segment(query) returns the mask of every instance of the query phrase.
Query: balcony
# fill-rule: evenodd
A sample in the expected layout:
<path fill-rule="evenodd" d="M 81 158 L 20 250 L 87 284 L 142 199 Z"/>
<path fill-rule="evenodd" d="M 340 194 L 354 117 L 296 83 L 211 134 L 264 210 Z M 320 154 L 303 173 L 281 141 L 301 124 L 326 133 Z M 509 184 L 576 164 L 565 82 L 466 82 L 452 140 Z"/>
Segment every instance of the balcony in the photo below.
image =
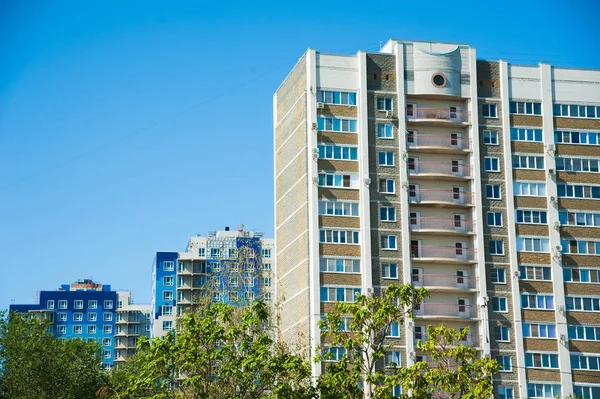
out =
<path fill-rule="evenodd" d="M 432 122 L 438 124 L 448 124 L 452 125 L 463 124 L 468 124 L 470 117 L 470 113 L 467 111 L 454 109 L 449 107 L 447 108 L 428 108 L 414 107 L 412 108 L 408 108 L 406 117 L 409 122 Z"/>
<path fill-rule="evenodd" d="M 449 346 L 454 347 L 458 346 L 458 344 L 469 347 L 478 348 L 482 347 L 480 336 L 475 334 L 468 334 L 463 340 L 457 341 L 450 344 Z M 415 333 L 414 342 L 416 348 L 419 341 L 425 342 L 428 338 L 428 333 Z"/>
<path fill-rule="evenodd" d="M 442 235 L 471 234 L 475 232 L 475 225 L 473 220 L 469 220 L 457 218 L 416 217 L 409 217 L 410 230 L 416 233 L 434 233 Z"/>
<path fill-rule="evenodd" d="M 433 263 L 440 262 L 456 262 L 461 263 L 468 262 L 468 263 L 476 261 L 476 250 L 473 248 L 468 248 L 453 246 L 420 245 L 411 245 L 411 255 L 413 262 L 420 261 Z"/>
<path fill-rule="evenodd" d="M 457 162 L 428 162 L 426 161 L 410 162 L 410 157 L 407 163 L 408 176 L 412 177 L 427 178 L 434 179 L 445 178 L 453 180 L 461 180 L 472 177 L 473 175 L 472 165 L 468 164 L 461 164 Z"/>
<path fill-rule="evenodd" d="M 478 316 L 478 311 L 477 306 L 471 305 L 454 304 L 446 303 L 422 303 L 419 307 L 414 309 L 414 313 L 415 317 L 420 318 L 458 319 L 476 319 Z"/>
<path fill-rule="evenodd" d="M 474 193 L 470 192 L 464 192 L 456 190 L 426 189 L 413 190 L 409 189 L 409 201 L 414 204 L 425 205 L 429 205 L 442 207 L 447 206 L 452 206 L 469 207 L 474 205 Z"/>
<path fill-rule="evenodd" d="M 412 282 L 413 286 L 421 286 L 431 288 L 437 290 L 447 290 L 451 291 L 458 290 L 478 290 L 478 277 L 474 276 L 461 276 L 449 274 L 412 274 Z"/>
<path fill-rule="evenodd" d="M 458 154 L 467 152 L 472 149 L 472 144 L 471 139 L 463 137 L 455 133 L 451 133 L 446 135 L 440 134 L 417 134 L 410 132 L 406 135 L 407 141 L 407 148 L 413 152 L 435 153 Z"/>

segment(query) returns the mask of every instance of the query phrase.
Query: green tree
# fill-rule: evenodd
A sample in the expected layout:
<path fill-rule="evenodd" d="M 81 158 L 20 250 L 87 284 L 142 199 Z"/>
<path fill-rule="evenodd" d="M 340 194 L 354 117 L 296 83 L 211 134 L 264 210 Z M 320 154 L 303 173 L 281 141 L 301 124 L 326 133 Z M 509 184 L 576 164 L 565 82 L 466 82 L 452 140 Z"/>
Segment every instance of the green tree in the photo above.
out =
<path fill-rule="evenodd" d="M 328 364 L 325 372 L 318 380 L 318 388 L 322 399 L 345 398 L 349 399 L 360 398 L 381 398 L 389 396 L 393 387 L 387 379 L 384 371 L 376 364 L 383 358 L 388 347 L 386 336 L 393 323 L 403 324 L 407 317 L 412 318 L 413 307 L 421 303 L 429 294 L 425 288 L 416 288 L 408 284 L 403 286 L 388 285 L 382 295 L 376 296 L 356 295 L 355 303 L 337 302 L 333 312 L 328 313 L 320 323 L 323 338 L 333 347 L 343 348 L 344 353 L 340 361 Z M 317 355 L 316 361 L 326 360 L 330 355 L 326 353 Z"/>
<path fill-rule="evenodd" d="M 94 398 L 98 388 L 105 384 L 105 376 L 101 369 L 101 347 L 96 343 L 87 343 L 81 340 L 62 340 L 54 338 L 48 331 L 49 321 L 39 315 L 10 313 L 7 317 L 4 313 L 0 318 L 0 397 L 16 399 L 25 398 L 81 399 Z"/>
<path fill-rule="evenodd" d="M 113 385 L 100 391 L 106 397 L 133 398 L 198 398 L 247 399 L 280 398 L 302 399 L 314 397 L 314 390 L 311 386 L 309 362 L 291 353 L 274 341 L 275 332 L 271 326 L 269 308 L 263 301 L 255 300 L 250 307 L 241 308 L 222 303 L 212 303 L 194 313 L 186 314 L 181 318 L 177 334 L 169 334 L 163 338 L 155 338 L 151 340 L 139 339 L 137 356 L 125 363 L 134 362 L 128 375 L 119 375 L 119 368 L 112 374 Z"/>
<path fill-rule="evenodd" d="M 327 364 L 326 371 L 318 380 L 318 388 L 322 399 L 345 398 L 350 399 L 371 398 L 380 399 L 392 397 L 393 388 L 400 385 L 404 390 L 399 398 L 428 399 L 443 398 L 462 399 L 489 398 L 493 393 L 492 375 L 499 370 L 499 364 L 488 358 L 477 358 L 477 350 L 460 344 L 468 332 L 468 328 L 460 332 L 442 325 L 428 328 L 428 341 L 419 344 L 420 348 L 432 363 L 418 362 L 410 367 L 382 368 L 382 360 L 390 346 L 386 333 L 394 323 L 403 324 L 406 319 L 413 317 L 412 309 L 429 296 L 427 289 L 413 287 L 408 284 L 404 286 L 390 286 L 379 296 L 358 295 L 354 303 L 336 303 L 334 311 L 328 314 L 320 323 L 324 340 L 333 347 L 343 348 L 344 353 L 339 361 Z M 325 360 L 330 356 L 326 352 L 317 356 L 317 361 Z"/>
<path fill-rule="evenodd" d="M 426 341 L 417 343 L 419 347 L 431 363 L 419 362 L 410 367 L 397 369 L 395 374 L 386 376 L 387 384 L 399 385 L 403 387 L 404 392 L 410 392 L 410 396 L 405 393 L 400 396 L 401 399 L 433 399 L 437 398 L 454 399 L 471 399 L 490 398 L 493 393 L 493 387 L 492 376 L 499 371 L 500 366 L 497 362 L 486 357 L 477 357 L 477 349 L 462 344 L 468 333 L 468 327 L 460 331 L 441 325 L 436 327 L 428 326 Z"/>

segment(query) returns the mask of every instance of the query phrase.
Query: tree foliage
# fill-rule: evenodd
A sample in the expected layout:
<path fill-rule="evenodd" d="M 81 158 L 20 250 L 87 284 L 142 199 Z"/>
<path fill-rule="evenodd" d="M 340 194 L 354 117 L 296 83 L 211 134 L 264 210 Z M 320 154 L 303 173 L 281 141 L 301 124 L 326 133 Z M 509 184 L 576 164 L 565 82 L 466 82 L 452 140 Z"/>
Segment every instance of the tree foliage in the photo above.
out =
<path fill-rule="evenodd" d="M 418 346 L 432 363 L 419 362 L 409 367 L 381 367 L 386 350 L 391 348 L 387 333 L 393 323 L 403 324 L 407 318 L 413 318 L 412 309 L 429 296 L 427 289 L 413 287 L 408 284 L 404 286 L 389 286 L 381 296 L 370 296 L 358 295 L 354 303 L 336 303 L 334 311 L 328 314 L 321 322 L 322 334 L 329 346 L 341 348 L 345 351 L 340 361 L 327 364 L 326 372 L 319 378 L 318 387 L 323 399 L 343 398 L 351 399 L 368 398 L 391 398 L 394 386 L 401 386 L 404 393 L 400 395 L 400 399 L 433 399 L 438 398 L 463 399 L 486 398 L 491 396 L 493 391 L 492 375 L 499 370 L 499 364 L 488 358 L 477 358 L 477 350 L 460 344 L 468 332 L 468 328 L 460 332 L 442 325 L 428 328 L 428 340 Z M 327 359 L 328 355 L 318 354 L 316 361 Z"/>
<path fill-rule="evenodd" d="M 101 369 L 101 349 L 98 343 L 88 343 L 78 339 L 64 341 L 53 337 L 48 331 L 49 322 L 40 318 L 14 313 L 7 315 L 0 315 L 0 398 L 24 399 L 34 398 L 47 399 L 79 399 L 94 398 L 96 392 L 105 382 L 105 376 Z"/>
<path fill-rule="evenodd" d="M 177 334 L 169 334 L 163 338 L 155 338 L 150 341 L 141 338 L 138 344 L 138 354 L 126 363 L 133 362 L 125 372 L 119 368 L 112 373 L 112 386 L 101 391 L 107 397 L 136 398 L 201 398 L 246 399 L 279 398 L 303 399 L 313 397 L 314 390 L 310 383 L 310 368 L 307 361 L 298 356 L 291 354 L 274 341 L 274 332 L 271 326 L 268 307 L 264 302 L 256 300 L 250 307 L 240 308 L 222 303 L 212 303 L 202 310 L 182 316 Z"/>

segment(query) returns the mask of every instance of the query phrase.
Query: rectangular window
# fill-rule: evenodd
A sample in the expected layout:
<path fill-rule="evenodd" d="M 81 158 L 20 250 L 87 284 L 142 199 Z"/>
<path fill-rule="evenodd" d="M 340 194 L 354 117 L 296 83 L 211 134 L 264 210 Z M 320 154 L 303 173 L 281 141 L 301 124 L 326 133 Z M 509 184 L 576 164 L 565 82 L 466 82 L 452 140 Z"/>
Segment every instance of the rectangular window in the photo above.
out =
<path fill-rule="evenodd" d="M 576 240 L 561 240 L 562 252 L 564 253 L 586 255 L 600 255 L 600 241 Z"/>
<path fill-rule="evenodd" d="M 320 302 L 347 302 L 351 303 L 355 302 L 355 296 L 361 293 L 361 289 L 357 287 L 334 287 L 320 286 Z"/>
<path fill-rule="evenodd" d="M 385 151 L 381 152 L 382 151 L 378 152 L 378 165 L 381 166 L 394 166 L 394 152 L 392 151 Z"/>
<path fill-rule="evenodd" d="M 501 192 L 500 185 L 488 184 L 486 184 L 486 198 L 489 199 L 501 199 Z"/>
<path fill-rule="evenodd" d="M 83 313 L 79 312 L 74 312 L 73 315 L 73 321 L 79 322 L 83 321 Z"/>
<path fill-rule="evenodd" d="M 103 307 L 103 309 L 113 309 L 113 301 L 111 300 L 104 300 Z"/>
<path fill-rule="evenodd" d="M 523 323 L 523 337 L 528 338 L 549 338 L 556 339 L 557 336 L 556 331 L 556 325 L 554 324 L 527 323 Z"/>
<path fill-rule="evenodd" d="M 575 268 L 571 268 L 563 267 L 563 277 L 565 282 L 590 283 L 600 283 L 600 269 Z"/>
<path fill-rule="evenodd" d="M 164 276 L 163 279 L 163 285 L 166 286 L 173 286 L 174 282 L 174 276 Z"/>
<path fill-rule="evenodd" d="M 565 296 L 565 302 L 567 310 L 576 311 L 585 311 L 596 312 L 600 311 L 600 298 L 596 297 L 583 297 Z"/>
<path fill-rule="evenodd" d="M 540 197 L 546 196 L 546 183 L 520 182 L 514 182 L 514 195 L 523 196 L 542 196 Z"/>
<path fill-rule="evenodd" d="M 491 278 L 491 282 L 497 284 L 505 284 L 506 282 L 505 268 L 497 268 L 495 269 L 491 269 L 490 272 Z"/>
<path fill-rule="evenodd" d="M 393 110 L 393 103 L 392 98 L 377 98 L 377 110 L 380 111 L 389 111 Z"/>
<path fill-rule="evenodd" d="M 346 352 L 345 348 L 339 347 L 327 347 L 323 349 L 323 357 L 325 361 L 341 361 L 344 356 Z"/>
<path fill-rule="evenodd" d="M 574 393 L 576 397 L 586 399 L 595 399 L 600 398 L 600 385 L 586 386 L 588 385 L 574 385 Z"/>
<path fill-rule="evenodd" d="M 318 154 L 319 159 L 342 160 L 354 161 L 358 160 L 358 148 L 353 146 L 338 145 L 326 144 L 318 144 Z"/>
<path fill-rule="evenodd" d="M 400 335 L 400 326 L 398 322 L 392 322 L 389 326 L 387 330 L 386 335 L 388 337 L 399 337 Z"/>
<path fill-rule="evenodd" d="M 65 312 L 58 312 L 57 317 L 59 322 L 66 322 L 67 320 L 67 313 Z"/>
<path fill-rule="evenodd" d="M 163 300 L 168 301 L 174 300 L 173 299 L 173 291 L 169 290 L 165 290 L 164 292 L 163 290 Z"/>
<path fill-rule="evenodd" d="M 381 238 L 381 248 L 384 250 L 397 250 L 397 237 L 394 235 L 383 235 Z"/>
<path fill-rule="evenodd" d="M 98 304 L 97 301 L 98 300 L 89 300 L 88 303 L 88 309 L 97 309 Z"/>
<path fill-rule="evenodd" d="M 484 169 L 485 171 L 494 172 L 499 172 L 499 158 L 495 157 L 484 157 Z"/>
<path fill-rule="evenodd" d="M 401 353 L 398 351 L 386 351 L 385 354 L 385 367 L 400 367 L 401 365 Z"/>
<path fill-rule="evenodd" d="M 498 132 L 494 130 L 484 130 L 483 133 L 483 143 L 486 145 L 498 145 Z"/>
<path fill-rule="evenodd" d="M 383 278 L 392 279 L 397 279 L 398 277 L 397 268 L 397 264 L 393 263 L 383 263 L 382 266 L 382 274 Z"/>
<path fill-rule="evenodd" d="M 58 303 L 58 308 L 61 309 L 67 309 L 67 304 L 68 304 L 67 300 L 59 300 Z"/>
<path fill-rule="evenodd" d="M 64 325 L 58 325 L 57 328 L 57 334 L 66 334 L 66 326 Z"/>
<path fill-rule="evenodd" d="M 205 257 L 205 252 L 206 254 L 205 248 L 199 248 L 199 257 Z"/>
<path fill-rule="evenodd" d="M 356 133 L 357 131 L 357 123 L 356 119 L 346 119 L 330 117 L 317 117 L 318 130 L 323 131 L 343 132 Z"/>
<path fill-rule="evenodd" d="M 320 271 L 323 272 L 353 273 L 360 273 L 360 259 L 331 258 L 320 258 Z"/>
<path fill-rule="evenodd" d="M 317 90 L 317 102 L 321 102 L 327 104 L 343 105 L 347 105 L 356 106 L 356 93 L 352 92 L 330 91 L 325 91 Z"/>
<path fill-rule="evenodd" d="M 380 179 L 379 182 L 379 192 L 382 193 L 391 194 L 395 193 L 395 187 L 394 180 L 392 179 Z"/>
<path fill-rule="evenodd" d="M 359 202 L 352 202 L 336 200 L 319 200 L 319 215 L 338 216 L 359 216 Z"/>
<path fill-rule="evenodd" d="M 349 188 L 352 188 L 351 181 L 351 175 L 320 172 L 318 175 L 318 185 L 321 187 Z M 357 188 L 356 186 L 353 188 Z"/>
<path fill-rule="evenodd" d="M 501 367 L 499 372 L 508 372 L 512 370 L 511 357 L 512 356 L 507 355 L 504 355 L 500 356 L 496 356 L 495 358 Z"/>
<path fill-rule="evenodd" d="M 103 333 L 106 334 L 112 334 L 112 325 L 104 325 L 103 328 Z"/>
<path fill-rule="evenodd" d="M 541 115 L 541 103 L 537 102 L 524 102 L 510 101 L 510 114 L 536 115 Z"/>
<path fill-rule="evenodd" d="M 497 105 L 495 104 L 482 104 L 482 114 L 484 118 L 497 118 Z"/>
<path fill-rule="evenodd" d="M 507 326 L 494 326 L 494 338 L 496 342 L 508 342 L 510 341 L 509 332 L 509 327 Z"/>
<path fill-rule="evenodd" d="M 515 169 L 535 169 L 540 170 L 544 169 L 544 156 L 526 155 L 512 155 L 513 167 Z"/>
<path fill-rule="evenodd" d="M 599 341 L 600 341 L 600 326 L 586 325 L 568 325 L 568 335 L 569 339 L 574 340 Z"/>
<path fill-rule="evenodd" d="M 87 313 L 87 320 L 91 322 L 93 322 L 97 321 L 97 313 L 93 312 L 91 313 Z"/>
<path fill-rule="evenodd" d="M 543 134 L 541 129 L 523 128 L 511 128 L 511 141 L 522 141 L 539 142 L 543 142 Z"/>
<path fill-rule="evenodd" d="M 600 227 L 600 213 L 586 212 L 575 212 L 563 210 L 559 212 L 559 220 L 562 225 L 580 226 L 595 227 Z"/>
<path fill-rule="evenodd" d="M 80 325 L 74 325 L 73 328 L 73 334 L 82 334 L 82 326 Z"/>
<path fill-rule="evenodd" d="M 174 271 L 174 261 L 163 261 L 163 271 Z"/>
<path fill-rule="evenodd" d="M 521 302 L 522 308 L 527 309 L 537 309 L 554 310 L 554 304 L 553 295 L 541 295 L 521 293 Z"/>
<path fill-rule="evenodd" d="M 162 326 L 162 330 L 165 331 L 171 331 L 173 328 L 173 322 L 171 321 L 163 321 Z"/>
<path fill-rule="evenodd" d="M 600 159 L 588 158 L 559 157 L 556 157 L 556 171 L 578 172 L 582 172 L 599 173 L 600 169 Z"/>
<path fill-rule="evenodd" d="M 517 251 L 522 252 L 543 252 L 547 253 L 550 252 L 549 243 L 549 238 L 539 238 L 521 237 L 517 237 Z"/>
<path fill-rule="evenodd" d="M 385 139 L 392 139 L 393 137 L 393 131 L 392 124 L 378 124 L 378 138 Z"/>
<path fill-rule="evenodd" d="M 112 339 L 108 337 L 104 338 L 102 338 L 102 346 L 111 346 L 112 344 Z"/>
<path fill-rule="evenodd" d="M 600 118 L 600 106 L 588 105 L 566 104 L 554 104 L 553 109 L 554 116 L 570 117 L 591 118 Z"/>
<path fill-rule="evenodd" d="M 492 311 L 497 312 L 507 312 L 507 298 L 503 297 L 493 297 L 491 298 L 492 306 Z"/>
<path fill-rule="evenodd" d="M 166 316 L 170 316 L 173 315 L 173 306 L 167 305 L 163 305 L 162 308 L 162 315 Z"/>
<path fill-rule="evenodd" d="M 320 243 L 345 244 L 359 244 L 359 231 L 347 230 L 321 229 L 320 232 Z"/>
<path fill-rule="evenodd" d="M 74 309 L 83 309 L 83 300 L 75 300 L 74 303 Z"/>
<path fill-rule="evenodd" d="M 96 325 L 88 325 L 87 328 L 87 334 L 92 334 L 90 335 L 96 334 Z"/>
<path fill-rule="evenodd" d="M 113 314 L 110 312 L 104 312 L 103 315 L 103 321 L 112 321 L 113 319 Z"/>
<path fill-rule="evenodd" d="M 566 131 L 555 131 L 555 142 L 562 144 L 592 145 L 600 145 L 600 132 L 588 132 Z"/>
<path fill-rule="evenodd" d="M 548 266 L 519 266 L 520 278 L 524 280 L 532 280 L 551 281 L 551 268 Z"/>
<path fill-rule="evenodd" d="M 490 256 L 491 255 L 504 255 L 504 250 L 503 241 L 501 240 L 489 240 L 489 244 L 488 248 Z"/>
<path fill-rule="evenodd" d="M 47 300 L 47 309 L 54 309 L 55 304 L 54 300 Z"/>
<path fill-rule="evenodd" d="M 393 207 L 381 207 L 380 210 L 380 220 L 383 222 L 395 222 L 396 220 L 396 209 Z"/>
<path fill-rule="evenodd" d="M 596 186 L 575 184 L 570 184 L 558 183 L 557 188 L 558 197 L 568 198 L 589 199 L 600 199 L 600 185 Z"/>
<path fill-rule="evenodd" d="M 558 369 L 558 354 L 538 353 L 525 353 L 525 368 L 541 368 Z"/>
<path fill-rule="evenodd" d="M 509 386 L 498 386 L 497 391 L 498 389 L 498 399 L 513 399 L 513 387 Z"/>
<path fill-rule="evenodd" d="M 527 210 L 522 210 L 518 209 L 516 212 L 516 223 L 521 224 L 542 224 L 547 225 L 547 211 Z"/>
<path fill-rule="evenodd" d="M 500 212 L 487 212 L 487 225 L 490 227 L 502 227 L 502 213 Z"/>

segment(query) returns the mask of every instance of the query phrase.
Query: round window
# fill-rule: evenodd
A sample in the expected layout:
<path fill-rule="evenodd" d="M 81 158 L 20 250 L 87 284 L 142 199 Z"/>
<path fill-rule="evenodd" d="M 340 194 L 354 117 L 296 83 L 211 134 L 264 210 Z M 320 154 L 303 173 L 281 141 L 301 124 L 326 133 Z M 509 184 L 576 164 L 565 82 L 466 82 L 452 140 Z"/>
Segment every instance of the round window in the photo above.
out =
<path fill-rule="evenodd" d="M 444 74 L 440 73 L 435 73 L 432 77 L 432 81 L 433 85 L 439 88 L 441 88 L 445 86 L 447 82 L 447 80 Z"/>

